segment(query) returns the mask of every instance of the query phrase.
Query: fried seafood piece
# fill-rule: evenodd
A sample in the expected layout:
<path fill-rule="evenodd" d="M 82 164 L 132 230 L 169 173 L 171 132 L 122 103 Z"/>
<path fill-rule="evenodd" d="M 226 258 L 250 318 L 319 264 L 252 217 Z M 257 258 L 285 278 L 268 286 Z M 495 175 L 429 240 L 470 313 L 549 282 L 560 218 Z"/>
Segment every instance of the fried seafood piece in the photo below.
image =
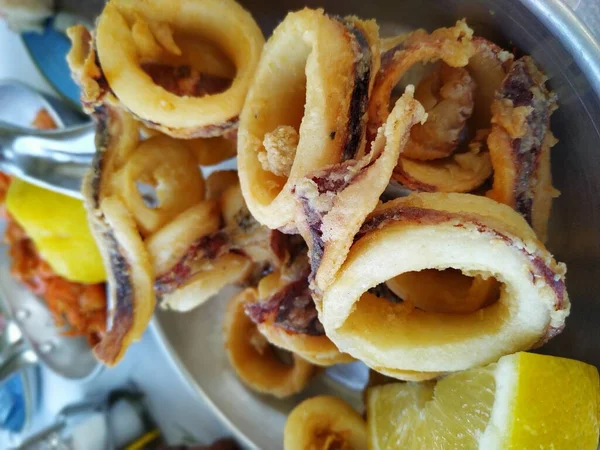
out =
<path fill-rule="evenodd" d="M 539 346 L 563 330 L 570 306 L 565 284 L 566 267 L 552 257 L 523 218 L 512 209 L 485 197 L 463 194 L 420 193 L 382 204 L 365 221 L 334 281 L 323 294 L 319 316 L 328 336 L 338 347 L 383 374 L 401 379 L 418 380 L 432 378 L 442 373 L 461 370 L 495 361 L 501 356 Z M 454 269 L 469 277 L 494 278 L 500 285 L 498 299 L 474 311 L 477 304 L 466 304 L 461 313 L 454 300 L 445 305 L 421 291 L 421 302 L 410 303 L 386 292 L 396 287 L 387 284 L 396 277 L 408 274 L 413 277 L 423 276 L 422 271 Z M 467 292 L 468 284 L 459 289 Z"/>
<path fill-rule="evenodd" d="M 99 66 L 93 37 L 89 30 L 83 25 L 75 25 L 67 29 L 67 35 L 71 42 L 71 48 L 66 58 L 71 72 L 71 76 L 80 88 L 80 100 L 84 110 L 89 114 L 93 113 L 94 109 L 104 104 L 115 105 L 119 103 L 110 89 L 103 73 Z"/>
<path fill-rule="evenodd" d="M 203 303 L 216 294 L 226 285 L 244 283 L 255 271 L 272 270 L 284 262 L 288 257 L 285 242 L 288 238 L 276 230 L 270 230 L 256 222 L 247 209 L 238 182 L 224 190 L 218 199 L 201 202 L 181 214 L 164 227 L 148 238 L 146 244 L 154 264 L 155 282 L 155 290 L 161 301 L 161 306 L 180 311 L 187 311 Z"/>
<path fill-rule="evenodd" d="M 225 134 L 236 128 L 238 117 L 257 65 L 264 42 L 263 35 L 251 15 L 233 0 L 188 0 L 175 3 L 163 0 L 152 0 L 141 3 L 122 0 L 110 0 L 98 19 L 93 43 L 81 27 L 70 30 L 73 46 L 68 59 L 73 73 L 83 90 L 82 101 L 89 111 L 108 100 L 125 108 L 146 125 L 177 138 L 211 137 Z"/>
<path fill-rule="evenodd" d="M 557 107 L 557 99 L 556 94 L 548 90 L 545 85 L 547 78 L 537 67 L 531 57 L 525 56 L 515 61 L 497 93 L 492 106 L 492 129 L 487 141 L 494 171 L 494 183 L 487 195 L 495 200 L 510 206 L 522 215 L 533 228 L 542 241 L 546 240 L 552 201 L 559 193 L 552 185 L 550 161 L 550 149 L 557 141 L 550 129 L 550 116 Z"/>
<path fill-rule="evenodd" d="M 459 151 L 445 158 L 428 161 L 420 161 L 400 156 L 398 163 L 394 169 L 393 178 L 407 188 L 419 192 L 455 192 L 462 193 L 471 192 L 483 185 L 493 174 L 492 164 L 486 142 L 489 130 L 484 129 L 477 132 L 475 138 L 469 143 L 467 151 Z"/>
<path fill-rule="evenodd" d="M 474 51 L 472 39 L 473 30 L 469 28 L 464 20 L 456 21 L 455 27 L 440 28 L 429 34 L 424 30 L 420 29 L 413 32 L 399 40 L 397 44 L 381 54 L 381 65 L 374 84 L 371 98 L 369 103 L 367 133 L 367 141 L 372 141 L 377 134 L 378 128 L 383 125 L 390 112 L 390 101 L 394 87 L 399 83 L 409 69 L 418 63 L 436 62 L 440 60 L 447 65 L 453 68 L 463 67 L 467 65 Z M 463 87 L 470 91 L 470 82 L 460 83 Z"/>
<path fill-rule="evenodd" d="M 274 272 L 261 279 L 258 285 L 256 299 L 245 305 L 247 315 L 256 324 L 257 328 L 270 343 L 298 355 L 316 365 L 324 366 L 353 361 L 351 357 L 340 352 L 337 348 L 327 337 L 318 316 L 317 310 L 309 286 L 308 276 L 310 272 L 305 245 L 301 248 L 294 250 L 294 257 L 290 262 Z"/>
<path fill-rule="evenodd" d="M 514 56 L 511 52 L 504 50 L 494 43 L 480 36 L 473 36 L 472 41 L 474 52 L 465 68 L 475 83 L 474 103 L 474 107 L 472 119 L 474 129 L 478 130 L 490 128 L 491 119 L 492 113 L 491 108 L 497 92 L 500 88 L 504 79 L 509 71 L 514 60 Z"/>
<path fill-rule="evenodd" d="M 143 141 L 135 150 L 114 178 L 115 189 L 133 216 L 139 229 L 144 236 L 152 234 L 188 208 L 204 199 L 205 194 L 204 180 L 192 153 L 182 142 L 164 135 L 158 135 Z"/>
<path fill-rule="evenodd" d="M 411 136 L 402 154 L 403 158 L 427 161 L 446 157 L 451 155 L 458 146 L 460 134 L 465 130 L 466 122 L 472 115 L 474 103 L 474 93 L 476 85 L 466 69 L 452 67 L 443 62 L 418 84 L 415 93 L 415 99 L 421 103 L 428 115 L 425 123 L 415 125 L 411 130 Z"/>
<path fill-rule="evenodd" d="M 291 396 L 303 390 L 316 372 L 316 367 L 296 354 L 290 354 L 291 363 L 286 363 L 277 354 L 283 350 L 276 350 L 258 330 L 256 325 L 247 317 L 244 311 L 246 305 L 256 299 L 256 292 L 254 288 L 247 288 L 232 298 L 229 302 L 225 316 L 224 331 L 225 345 L 230 362 L 239 378 L 249 387 L 258 392 L 272 395 L 279 398 Z"/>
<path fill-rule="evenodd" d="M 241 114 L 238 135 L 238 169 L 243 193 L 249 209 L 258 222 L 273 229 L 284 228 L 290 231 L 295 229 L 295 202 L 291 191 L 296 181 L 314 170 L 352 158 L 364 147 L 364 129 L 369 94 L 379 63 L 379 47 L 378 28 L 374 21 L 363 21 L 353 17 L 343 18 L 327 16 L 322 10 L 305 9 L 289 13 L 275 30 L 265 46 L 256 74 Z"/>
<path fill-rule="evenodd" d="M 318 297 L 334 279 L 337 271 L 344 261 L 354 238 L 366 217 L 376 206 L 382 193 L 388 184 L 399 155 L 409 138 L 411 127 L 419 122 L 423 123 L 426 116 L 422 106 L 413 97 L 413 89 L 409 86 L 392 111 L 381 128 L 369 152 L 361 158 L 352 159 L 311 172 L 296 182 L 293 191 L 298 203 L 298 212 L 296 222 L 298 229 L 308 244 L 311 268 L 314 279 L 312 287 L 315 293 L 318 309 L 319 303 Z"/>
<path fill-rule="evenodd" d="M 421 30 L 398 39 L 395 46 L 386 50 L 382 58 L 383 62 L 375 84 L 369 110 L 369 136 L 374 136 L 376 128 L 387 115 L 389 101 L 394 87 L 416 62 L 431 62 L 441 59 L 430 75 L 420 81 L 414 97 L 423 104 L 428 114 L 427 122 L 413 127 L 409 144 L 401 155 L 393 178 L 405 187 L 414 191 L 433 192 L 470 192 L 481 186 L 490 176 L 492 172 L 490 157 L 483 138 L 490 128 L 491 103 L 514 59 L 513 55 L 481 37 L 473 37 L 472 32 L 464 22 L 458 22 L 454 28 L 440 28 L 429 35 Z M 466 150 L 461 142 L 472 134 L 471 130 L 478 130 Z"/>
<path fill-rule="evenodd" d="M 82 183 L 82 191 L 90 228 L 98 245 L 107 272 L 108 296 L 107 314 L 109 323 L 106 333 L 94 349 L 96 357 L 108 365 L 114 365 L 123 357 L 129 345 L 141 337 L 153 313 L 155 302 L 153 287 L 154 278 L 151 261 L 133 216 L 127 208 L 118 193 L 119 189 L 114 183 L 115 175 L 124 165 L 128 158 L 137 147 L 139 140 L 139 127 L 129 113 L 117 108 L 106 106 L 97 110 L 96 115 L 97 124 L 96 139 L 97 151 L 93 162 Z"/>
<path fill-rule="evenodd" d="M 341 399 L 331 396 L 317 396 L 305 400 L 293 409 L 288 417 L 284 430 L 284 450 L 327 449 L 363 450 L 368 448 L 367 426 L 365 420 L 349 405 Z"/>

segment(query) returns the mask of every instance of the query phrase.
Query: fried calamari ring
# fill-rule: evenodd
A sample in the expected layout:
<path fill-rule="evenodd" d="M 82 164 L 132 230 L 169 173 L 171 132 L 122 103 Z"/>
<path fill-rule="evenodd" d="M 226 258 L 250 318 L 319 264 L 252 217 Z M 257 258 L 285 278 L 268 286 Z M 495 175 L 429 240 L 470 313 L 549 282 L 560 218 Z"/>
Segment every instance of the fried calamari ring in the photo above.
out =
<path fill-rule="evenodd" d="M 367 135 L 368 141 L 373 140 L 377 134 L 377 130 L 385 121 L 389 114 L 392 91 L 409 69 L 417 63 L 435 62 L 440 59 L 451 67 L 464 67 L 469 61 L 474 49 L 471 43 L 473 31 L 467 25 L 465 21 L 461 19 L 454 27 L 438 29 L 429 34 L 422 30 L 418 30 L 410 34 L 399 42 L 396 46 L 384 52 L 381 56 L 381 67 L 375 81 L 369 105 L 369 116 L 367 128 Z"/>
<path fill-rule="evenodd" d="M 426 116 L 422 106 L 413 97 L 413 87 L 409 86 L 388 117 L 385 124 L 379 131 L 370 151 L 360 159 L 353 159 L 312 172 L 296 182 L 294 193 L 298 201 L 298 212 L 297 223 L 298 229 L 308 244 L 312 272 L 315 277 L 314 288 L 317 294 L 325 289 L 333 280 L 337 271 L 345 259 L 354 237 L 360 228 L 366 216 L 374 209 L 387 185 L 400 154 L 409 137 L 411 127 L 416 123 L 423 122 Z"/>
<path fill-rule="evenodd" d="M 182 143 L 167 136 L 162 135 L 151 138 L 141 143 L 125 164 L 117 176 L 122 199 L 134 217 L 142 234 L 147 236 L 160 228 L 186 209 L 204 199 L 204 180 L 193 155 Z M 142 194 L 140 185 L 148 187 L 148 192 Z"/>
<path fill-rule="evenodd" d="M 474 53 L 466 67 L 476 85 L 474 98 L 475 102 L 472 118 L 474 129 L 486 129 L 490 127 L 491 119 L 491 107 L 497 91 L 500 87 L 514 60 L 514 55 L 482 37 L 475 36 L 472 40 L 472 44 L 474 48 Z"/>
<path fill-rule="evenodd" d="M 415 91 L 415 99 L 421 103 L 428 114 L 426 122 L 422 124 L 416 124 L 411 130 L 411 136 L 403 152 L 403 157 L 424 161 L 443 158 L 451 155 L 458 145 L 460 136 L 473 112 L 475 83 L 465 68 L 455 68 L 441 62 L 438 67 L 418 84 Z"/>
<path fill-rule="evenodd" d="M 182 213 L 169 223 L 148 238 L 145 243 L 152 261 L 155 276 L 159 277 L 170 271 L 181 259 L 194 243 L 218 231 L 221 223 L 220 211 L 217 202 L 213 200 L 207 200 L 194 205 Z"/>
<path fill-rule="evenodd" d="M 112 194 L 112 177 L 124 162 L 127 156 L 136 145 L 139 135 L 137 126 L 129 114 L 122 111 L 107 108 L 98 111 L 97 140 L 97 152 L 91 168 L 83 179 L 82 191 L 91 229 L 99 248 L 106 268 L 108 289 L 108 324 L 106 333 L 95 347 L 94 352 L 97 358 L 106 364 L 111 366 L 119 362 L 132 342 L 140 339 L 153 313 L 155 302 L 152 267 L 147 251 L 141 239 L 133 218 L 118 197 Z"/>
<path fill-rule="evenodd" d="M 317 396 L 305 400 L 293 409 L 288 417 L 284 431 L 284 450 L 329 449 L 363 450 L 368 448 L 367 428 L 364 419 L 349 405 L 341 399 L 331 396 Z"/>
<path fill-rule="evenodd" d="M 177 273 L 189 267 L 182 264 L 176 265 L 174 269 L 163 277 L 156 278 L 155 289 L 161 300 L 160 307 L 183 312 L 188 311 L 204 303 L 218 293 L 226 286 L 241 282 L 247 278 L 252 268 L 252 261 L 244 256 L 230 252 L 213 259 L 205 258 L 189 271 L 196 273 L 192 276 Z M 179 281 L 178 274 L 183 279 Z"/>
<path fill-rule="evenodd" d="M 531 57 L 525 56 L 514 62 L 500 89 L 492 106 L 492 129 L 487 141 L 494 170 L 494 183 L 487 195 L 495 200 L 510 206 L 520 213 L 534 229 L 542 241 L 546 240 L 552 200 L 559 193 L 553 188 L 550 166 L 550 149 L 557 141 L 550 130 L 550 116 L 557 107 L 555 93 L 548 91 L 545 85 L 547 78 L 536 66 Z"/>
<path fill-rule="evenodd" d="M 393 178 L 404 186 L 414 191 L 427 192 L 470 192 L 476 189 L 489 179 L 493 172 L 489 153 L 485 144 L 485 140 L 488 134 L 488 130 L 479 130 L 475 139 L 469 145 L 468 151 L 455 153 L 449 157 L 430 161 L 419 161 L 406 158 L 401 155 L 394 170 Z"/>
<path fill-rule="evenodd" d="M 230 362 L 239 378 L 249 387 L 258 392 L 272 395 L 279 398 L 287 397 L 302 391 L 316 372 L 316 367 L 292 353 L 293 363 L 288 364 L 280 360 L 275 351 L 258 331 L 255 324 L 244 314 L 244 304 L 254 300 L 256 293 L 253 288 L 249 288 L 234 296 L 229 302 L 226 313 L 224 327 L 225 345 Z"/>
<path fill-rule="evenodd" d="M 122 0 L 111 0 L 105 7 L 98 20 L 96 34 L 96 46 L 100 66 L 111 90 L 123 105 L 147 125 L 179 138 L 218 136 L 234 128 L 257 65 L 264 41 L 261 31 L 249 13 L 233 0 L 193 0 L 173 3 L 159 0 L 151 0 L 141 3 Z M 222 78 L 200 74 L 198 79 L 199 71 L 188 66 L 176 67 L 166 72 L 162 70 L 167 65 L 151 66 L 158 52 L 176 55 L 186 49 L 185 45 L 179 46 L 180 35 L 184 41 L 192 37 L 201 42 L 214 42 L 235 65 L 236 74 L 229 87 L 221 82 Z M 152 75 L 171 77 L 177 88 L 172 92 L 154 81 Z M 217 87 L 227 87 L 223 92 L 215 93 Z M 202 85 L 200 91 L 193 81 L 198 81 Z M 189 94 L 199 94 L 208 93 L 200 98 Z M 182 74 L 184 90 L 178 80 Z"/>
<path fill-rule="evenodd" d="M 556 262 L 521 216 L 508 207 L 485 197 L 463 194 L 414 194 L 408 197 L 391 201 L 377 208 L 365 222 L 334 282 L 324 293 L 320 317 L 328 336 L 340 349 L 361 360 L 379 372 L 402 379 L 429 379 L 442 372 L 461 370 L 495 361 L 503 355 L 531 348 L 546 341 L 561 331 L 571 308 L 564 281 L 565 265 Z M 429 269 L 445 270 L 450 268 L 460 270 L 464 275 L 492 277 L 502 284 L 498 301 L 473 313 L 443 313 L 420 310 L 409 304 L 381 298 L 367 290 L 402 274 Z"/>
<path fill-rule="evenodd" d="M 247 303 L 246 312 L 262 334 L 272 344 L 296 354 L 315 365 L 326 366 L 353 361 L 350 356 L 342 353 L 336 347 L 327 337 L 319 320 L 316 308 L 309 288 L 308 275 L 308 265 L 304 263 L 306 270 L 294 270 L 294 275 L 290 276 L 285 270 L 273 272 L 259 281 L 256 301 Z M 299 256 L 304 259 L 306 255 Z"/>
<path fill-rule="evenodd" d="M 322 10 L 305 10 L 289 13 L 267 42 L 241 115 L 238 136 L 238 162 L 241 187 L 249 209 L 258 222 L 272 228 L 293 227 L 295 204 L 291 191 L 294 182 L 311 171 L 354 156 L 365 142 L 363 125 L 372 78 L 378 67 L 379 57 L 377 26 L 373 21 L 360 21 L 356 19 L 337 19 L 325 15 Z"/>

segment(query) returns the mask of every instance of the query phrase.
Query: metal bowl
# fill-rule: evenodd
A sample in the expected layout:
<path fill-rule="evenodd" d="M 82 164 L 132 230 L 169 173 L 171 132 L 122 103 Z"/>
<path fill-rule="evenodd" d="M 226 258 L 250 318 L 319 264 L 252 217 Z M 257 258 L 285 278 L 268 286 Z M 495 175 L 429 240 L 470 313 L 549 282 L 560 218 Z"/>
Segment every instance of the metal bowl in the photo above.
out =
<path fill-rule="evenodd" d="M 343 15 L 350 14 L 376 18 L 385 34 L 421 27 L 431 30 L 454 23 L 457 19 L 465 17 L 476 32 L 520 53 L 531 54 L 550 78 L 549 85 L 558 93 L 560 109 L 552 116 L 552 129 L 560 141 L 553 151 L 552 162 L 555 184 L 563 194 L 554 202 L 548 247 L 557 257 L 568 264 L 568 287 L 573 304 L 566 330 L 539 351 L 575 358 L 600 367 L 599 331 L 596 324 L 600 322 L 600 299 L 596 296 L 600 289 L 600 156 L 596 155 L 600 142 L 600 48 L 591 35 L 566 6 L 556 0 L 482 0 L 478 1 L 438 0 L 402 1 L 314 0 L 240 0 L 253 13 L 267 36 L 288 11 L 305 7 L 323 7 L 330 13 Z M 225 298 L 218 298 L 184 316 L 160 311 L 158 318 L 168 342 L 167 347 L 176 354 L 172 361 L 181 368 L 186 378 L 239 438 L 249 446 L 261 448 L 280 448 L 285 415 L 297 400 L 279 402 L 256 395 L 244 389 L 236 379 L 228 365 L 224 353 L 219 321 Z M 329 389 L 351 400 L 360 401 L 360 392 L 349 393 L 329 378 L 320 378 L 310 393 Z"/>

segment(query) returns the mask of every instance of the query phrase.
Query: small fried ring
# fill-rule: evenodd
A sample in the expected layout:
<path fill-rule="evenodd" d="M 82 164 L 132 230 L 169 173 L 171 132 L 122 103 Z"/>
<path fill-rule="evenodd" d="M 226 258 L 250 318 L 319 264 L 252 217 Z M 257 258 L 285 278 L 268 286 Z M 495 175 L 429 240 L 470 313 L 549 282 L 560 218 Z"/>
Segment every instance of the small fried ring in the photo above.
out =
<path fill-rule="evenodd" d="M 331 396 L 317 396 L 305 400 L 294 408 L 288 417 L 284 430 L 284 450 L 331 449 L 364 450 L 368 448 L 367 426 L 363 418 L 349 405 L 341 399 Z"/>
<path fill-rule="evenodd" d="M 154 137 L 142 142 L 130 157 L 116 178 L 120 181 L 121 196 L 134 217 L 141 232 L 146 236 L 156 231 L 188 208 L 204 199 L 204 180 L 193 155 L 181 142 L 163 135 Z M 148 201 L 142 193 L 139 183 L 151 186 L 154 190 L 157 204 L 149 206 Z"/>
<path fill-rule="evenodd" d="M 224 328 L 225 345 L 230 362 L 239 378 L 249 387 L 258 392 L 272 395 L 279 398 L 287 397 L 302 391 L 316 372 L 316 367 L 298 356 L 292 353 L 293 364 L 286 364 L 279 359 L 272 348 L 266 340 L 258 331 L 255 324 L 247 317 L 244 311 L 244 305 L 250 301 L 254 301 L 257 292 L 252 288 L 248 288 L 235 296 L 230 301 L 226 309 Z"/>

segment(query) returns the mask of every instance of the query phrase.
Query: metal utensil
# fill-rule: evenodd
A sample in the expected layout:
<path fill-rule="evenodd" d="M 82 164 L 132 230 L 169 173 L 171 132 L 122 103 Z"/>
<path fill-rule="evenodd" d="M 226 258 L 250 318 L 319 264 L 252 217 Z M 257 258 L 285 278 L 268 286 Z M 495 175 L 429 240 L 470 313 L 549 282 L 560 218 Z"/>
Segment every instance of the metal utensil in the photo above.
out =
<path fill-rule="evenodd" d="M 0 105 L 3 105 L 4 112 L 0 117 L 0 170 L 45 188 L 57 191 L 81 199 L 80 188 L 82 176 L 92 160 L 95 151 L 93 122 L 89 122 L 68 128 L 45 131 L 22 127 L 23 123 L 32 120 L 34 114 L 40 109 L 52 110 L 52 106 L 38 93 L 17 82 L 10 81 L 0 83 Z M 55 114 L 53 118 L 58 125 L 62 124 Z M 11 102 L 15 103 L 12 108 L 8 106 Z M 30 111 L 35 107 L 36 111 Z"/>
<path fill-rule="evenodd" d="M 54 131 L 41 132 L 22 126 L 30 123 L 41 108 L 46 109 L 59 127 L 63 126 L 61 119 L 55 114 L 51 105 L 37 92 L 17 82 L 9 81 L 0 84 L 0 169 L 39 185 L 78 197 L 81 175 L 90 162 L 94 149 L 92 124 L 86 124 Z M 40 362 L 61 376 L 71 379 L 88 379 L 95 376 L 102 368 L 93 355 L 86 338 L 65 336 L 56 326 L 52 315 L 45 304 L 27 289 L 13 278 L 10 272 L 10 259 L 6 245 L 0 245 L 0 298 L 6 310 L 5 332 L 0 335 L 0 379 L 17 370 Z M 0 226 L 0 235 L 4 227 Z"/>

